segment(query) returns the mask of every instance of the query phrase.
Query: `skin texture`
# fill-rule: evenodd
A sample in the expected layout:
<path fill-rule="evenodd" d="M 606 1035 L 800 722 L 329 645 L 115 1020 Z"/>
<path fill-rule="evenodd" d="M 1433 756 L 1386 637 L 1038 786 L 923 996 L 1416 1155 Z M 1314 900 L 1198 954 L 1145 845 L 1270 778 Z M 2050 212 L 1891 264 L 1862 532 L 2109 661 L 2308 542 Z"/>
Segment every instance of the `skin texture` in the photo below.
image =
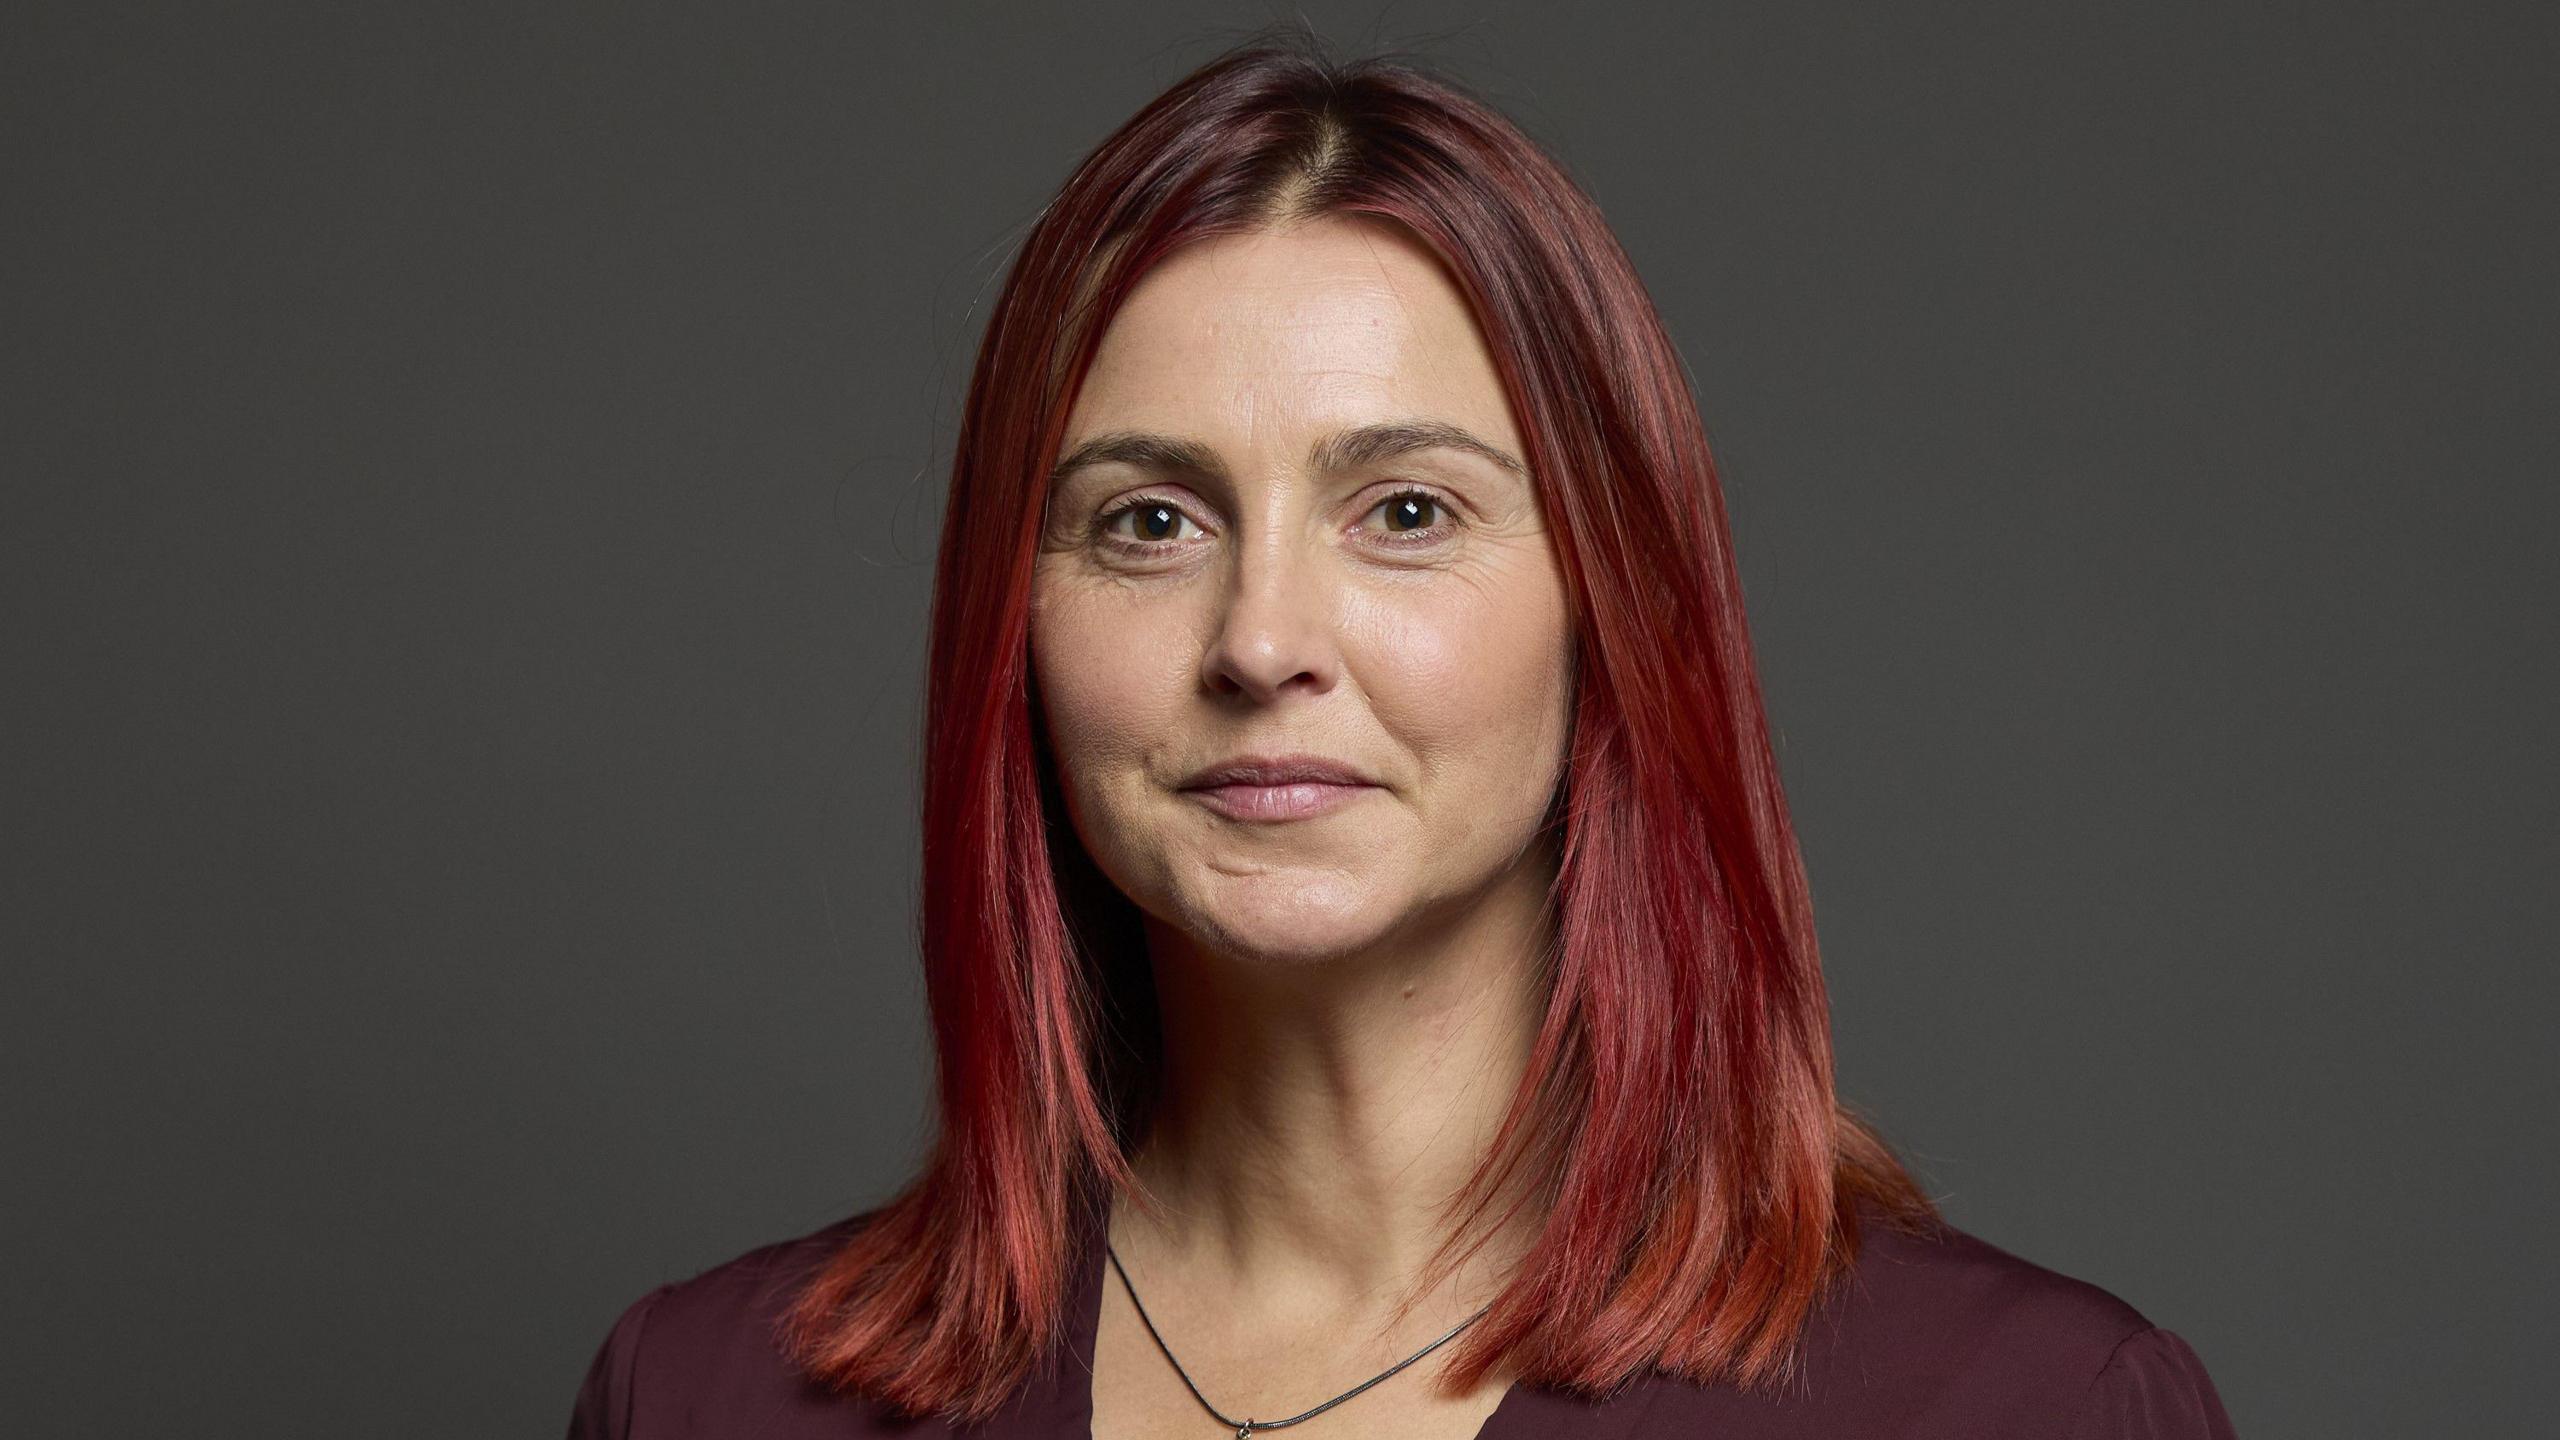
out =
<path fill-rule="evenodd" d="M 1034 585 L 1031 664 L 1075 832 L 1098 866 L 1143 912 L 1165 1024 L 1166 1103 L 1133 1159 L 1163 1219 L 1118 1205 L 1111 1239 L 1164 1339 L 1210 1401 L 1234 1417 L 1285 1418 L 1334 1397 L 1437 1339 L 1496 1294 L 1528 1236 L 1518 1224 L 1390 1325 L 1447 1224 L 1443 1206 L 1484 1150 L 1522 1072 L 1543 1007 L 1544 906 L 1558 858 L 1538 823 L 1563 774 L 1570 732 L 1573 648 L 1567 592 L 1532 480 L 1480 455 L 1441 445 L 1326 474 L 1309 465 L 1316 444 L 1346 427 L 1415 419 L 1455 425 L 1515 459 L 1526 455 L 1486 342 L 1459 289 L 1426 245 L 1389 224 L 1331 216 L 1275 231 L 1200 241 L 1162 261 L 1114 318 L 1071 412 L 1061 456 L 1106 433 L 1153 431 L 1206 446 L 1210 470 L 1107 461 L 1064 473 L 1050 494 Z M 1145 1332 L 1112 1274 L 1097 1335 L 1094 1433 L 1140 1439 L 1217 1433 Z M 1329 814 L 1274 823 L 1228 819 L 1178 789 L 1200 767 L 1244 755 L 1298 752 L 1349 762 L 1377 783 Z M 1327 1436 L 1473 1436 L 1507 1379 L 1442 1396 L 1435 1377 L 1454 1344 L 1307 1424 Z"/>

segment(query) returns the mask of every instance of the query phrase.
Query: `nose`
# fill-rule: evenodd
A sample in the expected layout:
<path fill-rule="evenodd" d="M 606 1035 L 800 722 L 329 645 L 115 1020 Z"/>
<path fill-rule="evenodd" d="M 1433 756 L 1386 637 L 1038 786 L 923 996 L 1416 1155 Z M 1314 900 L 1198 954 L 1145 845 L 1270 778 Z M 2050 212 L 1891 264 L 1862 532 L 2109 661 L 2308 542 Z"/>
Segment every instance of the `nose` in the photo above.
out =
<path fill-rule="evenodd" d="M 1275 532 L 1233 550 L 1218 596 L 1219 611 L 1202 658 L 1202 679 L 1213 694 L 1239 695 L 1267 704 L 1294 689 L 1317 695 L 1332 688 L 1339 674 L 1339 653 L 1334 639 L 1338 602 L 1325 558 Z"/>

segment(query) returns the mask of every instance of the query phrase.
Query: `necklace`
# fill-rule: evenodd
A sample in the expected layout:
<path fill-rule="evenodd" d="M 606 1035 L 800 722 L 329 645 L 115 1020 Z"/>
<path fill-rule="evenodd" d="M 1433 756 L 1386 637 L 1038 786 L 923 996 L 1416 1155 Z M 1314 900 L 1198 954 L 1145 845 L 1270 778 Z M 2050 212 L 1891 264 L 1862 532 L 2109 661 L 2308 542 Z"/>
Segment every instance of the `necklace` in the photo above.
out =
<path fill-rule="evenodd" d="M 1146 1330 L 1192 1395 L 1223 1426 L 1233 1427 L 1237 1440 L 1249 1440 L 1257 1432 L 1295 1425 L 1349 1399 L 1387 1379 L 1444 1344 L 1490 1311 L 1490 1304 L 1408 1358 L 1367 1381 L 1294 1417 L 1267 1421 L 1248 1419 L 1239 1421 L 1220 1413 L 1198 1390 L 1153 1325 L 1117 1255 L 1106 1240 L 1105 1249 Z"/>

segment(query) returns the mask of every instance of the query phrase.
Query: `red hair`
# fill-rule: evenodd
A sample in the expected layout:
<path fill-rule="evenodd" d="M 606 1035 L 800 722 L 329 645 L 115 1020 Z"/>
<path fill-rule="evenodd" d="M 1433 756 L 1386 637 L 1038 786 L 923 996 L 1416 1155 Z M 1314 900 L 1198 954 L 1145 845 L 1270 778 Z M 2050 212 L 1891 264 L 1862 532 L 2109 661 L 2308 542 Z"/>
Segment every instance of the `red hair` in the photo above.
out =
<path fill-rule="evenodd" d="M 1505 1190 L 1546 1203 L 1536 1243 L 1512 1282 L 1451 1353 L 1446 1383 L 1467 1389 L 1507 1358 L 1522 1382 L 1606 1395 L 1648 1369 L 1753 1387 L 1793 1375 L 1802 1322 L 1858 1250 L 1857 1200 L 1897 1223 L 1925 1224 L 1936 1211 L 1881 1139 L 1838 1101 L 1810 898 L 1769 741 L 1718 480 L 1685 371 L 1633 268 L 1592 201 L 1527 136 L 1463 87 L 1388 57 L 1336 64 L 1306 44 L 1264 37 L 1213 60 L 1150 103 L 1086 157 L 1028 234 L 994 307 L 966 400 L 936 564 L 924 771 L 921 942 L 937 1056 L 938 1133 L 918 1174 L 847 1240 L 784 1317 L 784 1343 L 811 1375 L 910 1412 L 974 1422 L 995 1410 L 1065 1332 L 1075 1263 L 1066 1241 L 1134 1180 L 1125 1151 L 1149 1106 L 1155 1004 L 1133 906 L 1099 877 L 1066 826 L 1027 674 L 1028 598 L 1046 490 L 1075 390 L 1113 313 L 1149 268 L 1186 242 L 1334 214 L 1402 227 L 1434 249 L 1477 313 L 1526 446 L 1575 612 L 1574 740 L 1552 821 L 1563 828 L 1547 1009 L 1529 1066 L 1433 1272 Z"/>

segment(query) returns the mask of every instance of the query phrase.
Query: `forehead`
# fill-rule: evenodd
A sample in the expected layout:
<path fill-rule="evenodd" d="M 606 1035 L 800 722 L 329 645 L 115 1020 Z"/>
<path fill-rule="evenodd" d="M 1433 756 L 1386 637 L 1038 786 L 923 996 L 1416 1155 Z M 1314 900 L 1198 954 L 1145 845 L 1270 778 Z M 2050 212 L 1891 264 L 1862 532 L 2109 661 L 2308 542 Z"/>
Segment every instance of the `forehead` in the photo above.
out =
<path fill-rule="evenodd" d="M 1069 419 L 1068 442 L 1098 429 L 1150 425 L 1187 431 L 1230 447 L 1392 416 L 1425 416 L 1461 425 L 1518 450 L 1518 440 L 1489 347 L 1460 289 L 1427 245 L 1391 224 L 1326 217 L 1284 230 L 1202 239 L 1168 256 L 1141 280 L 1107 328 Z"/>

